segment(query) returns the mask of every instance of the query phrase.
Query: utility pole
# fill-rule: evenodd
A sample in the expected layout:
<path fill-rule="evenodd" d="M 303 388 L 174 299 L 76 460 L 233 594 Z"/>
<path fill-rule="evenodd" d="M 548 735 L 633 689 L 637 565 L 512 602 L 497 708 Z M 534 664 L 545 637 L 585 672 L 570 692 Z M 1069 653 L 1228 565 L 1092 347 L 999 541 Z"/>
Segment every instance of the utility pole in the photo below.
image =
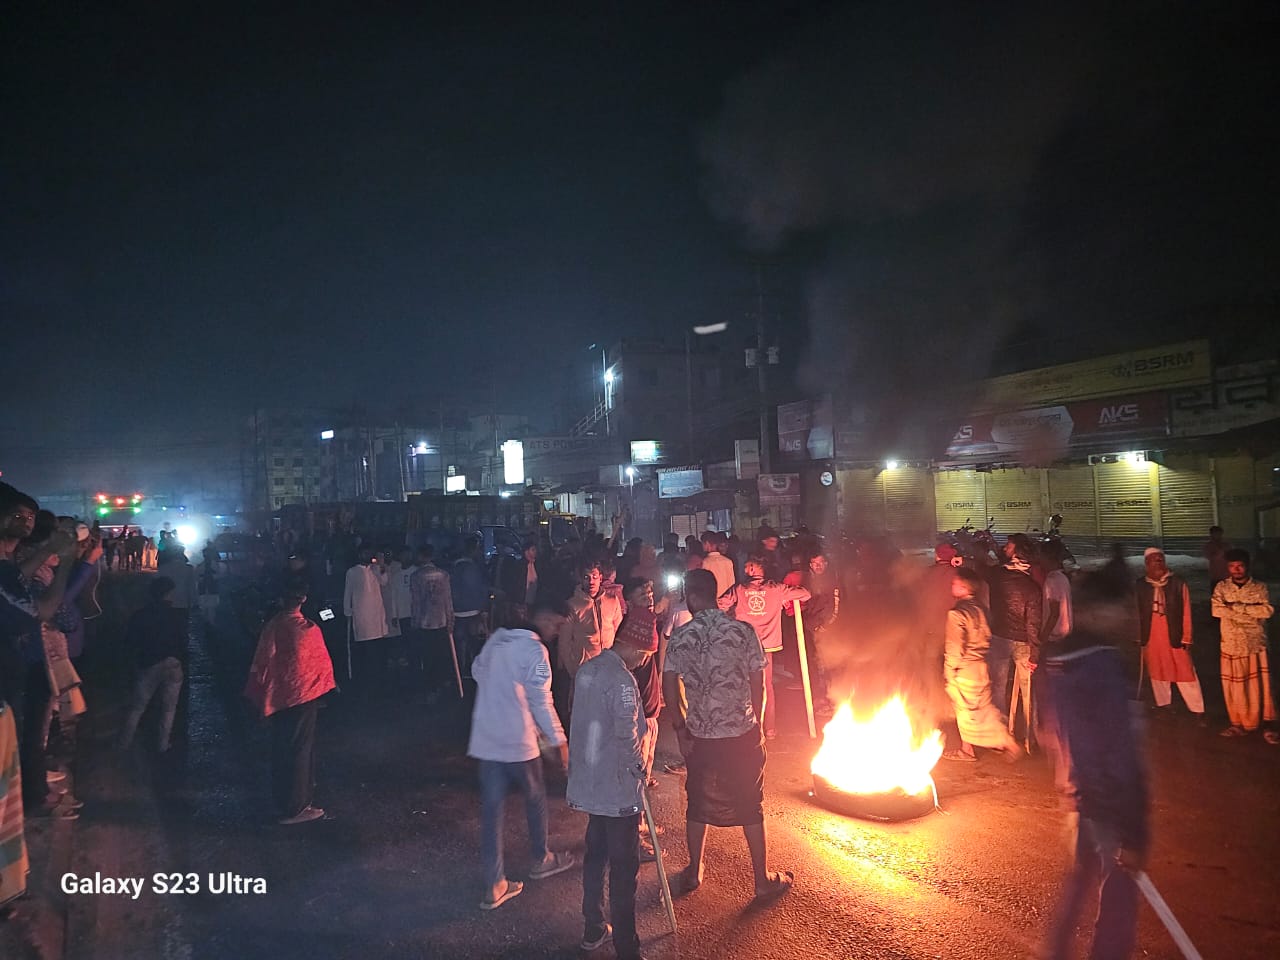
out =
<path fill-rule="evenodd" d="M 758 389 L 760 444 L 760 472 L 766 474 L 771 473 L 771 461 L 769 419 L 766 391 L 766 375 L 765 371 L 766 357 L 764 315 L 764 301 L 762 281 L 762 268 L 757 264 L 756 275 L 757 297 L 756 332 L 756 358 Z"/>

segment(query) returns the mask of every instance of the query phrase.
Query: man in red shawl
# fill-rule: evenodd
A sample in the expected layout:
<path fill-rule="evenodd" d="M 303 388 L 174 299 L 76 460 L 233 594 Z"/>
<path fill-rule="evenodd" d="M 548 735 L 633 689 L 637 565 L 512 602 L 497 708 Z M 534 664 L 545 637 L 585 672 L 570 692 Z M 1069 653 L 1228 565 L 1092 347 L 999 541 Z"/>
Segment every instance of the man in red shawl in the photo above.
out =
<path fill-rule="evenodd" d="M 1163 550 L 1149 546 L 1144 552 L 1145 577 L 1137 581 L 1136 591 L 1139 625 L 1139 642 L 1143 647 L 1144 660 L 1149 674 L 1158 715 L 1169 715 L 1172 708 L 1172 686 L 1176 684 L 1187 708 L 1203 726 L 1205 722 L 1203 694 L 1189 651 L 1192 641 L 1192 621 L 1189 591 L 1185 581 L 1169 570 Z"/>
<path fill-rule="evenodd" d="M 312 805 L 315 762 L 315 732 L 319 698 L 335 688 L 333 668 L 320 628 L 299 611 L 307 596 L 299 585 L 290 585 L 282 598 L 283 610 L 264 625 L 244 693 L 268 719 L 272 730 L 272 790 L 282 826 L 322 819 L 324 810 Z"/>

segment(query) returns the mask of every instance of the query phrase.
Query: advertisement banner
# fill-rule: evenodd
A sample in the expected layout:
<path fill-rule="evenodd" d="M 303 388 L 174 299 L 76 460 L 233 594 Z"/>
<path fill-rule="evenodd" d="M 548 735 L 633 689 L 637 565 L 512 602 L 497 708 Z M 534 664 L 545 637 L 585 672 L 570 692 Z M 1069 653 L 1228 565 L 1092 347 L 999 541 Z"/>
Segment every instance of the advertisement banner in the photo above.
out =
<path fill-rule="evenodd" d="M 801 486 L 799 474 L 761 474 L 757 479 L 757 487 L 760 507 L 781 506 L 799 506 L 801 502 Z"/>
<path fill-rule="evenodd" d="M 990 457 L 1016 454 L 1031 454 L 1038 459 L 1051 459 L 1073 448 L 1164 438 L 1169 432 L 1168 396 L 1162 392 L 1130 396 L 1100 399 L 1000 413 L 979 414 L 961 425 L 946 449 L 946 456 L 954 458 Z"/>
<path fill-rule="evenodd" d="M 806 400 L 777 406 L 780 458 L 787 461 L 797 461 L 831 459 L 834 455 L 833 407 L 831 398 L 827 396 L 816 400 Z"/>
<path fill-rule="evenodd" d="M 1192 340 L 1149 349 L 1109 355 L 1071 363 L 1016 373 L 986 380 L 981 391 L 982 408 L 988 410 L 1015 409 L 1143 391 L 1196 385 L 1209 382 L 1212 374 L 1208 340 Z"/>
<path fill-rule="evenodd" d="M 659 469 L 657 473 L 659 498 L 664 499 L 683 498 L 702 492 L 704 488 L 703 473 L 700 467 L 692 466 L 681 466 L 667 469 Z"/>
<path fill-rule="evenodd" d="M 1211 385 L 1176 392 L 1172 397 L 1172 435 L 1179 437 L 1205 436 L 1222 433 L 1280 419 L 1280 375 L 1236 369 L 1228 372 L 1236 375 L 1225 378 L 1227 371 L 1218 370 L 1219 380 Z"/>
<path fill-rule="evenodd" d="M 760 471 L 760 444 L 759 439 L 735 440 L 735 462 L 736 478 L 740 480 L 748 480 L 758 478 Z"/>

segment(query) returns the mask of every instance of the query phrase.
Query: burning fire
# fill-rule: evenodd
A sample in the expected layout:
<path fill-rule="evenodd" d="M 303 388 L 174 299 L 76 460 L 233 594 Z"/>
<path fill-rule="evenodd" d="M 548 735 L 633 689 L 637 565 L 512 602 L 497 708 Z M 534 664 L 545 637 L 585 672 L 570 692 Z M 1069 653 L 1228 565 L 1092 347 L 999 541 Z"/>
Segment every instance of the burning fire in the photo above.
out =
<path fill-rule="evenodd" d="M 861 722 L 855 719 L 850 701 L 844 702 L 830 722 L 825 725 L 822 747 L 812 761 L 811 772 L 839 790 L 853 794 L 880 794 L 900 791 L 911 796 L 933 790 L 931 771 L 941 757 L 943 745 L 941 732 L 936 729 L 920 740 L 916 737 L 902 697 L 896 696 L 879 708 L 869 721 Z"/>

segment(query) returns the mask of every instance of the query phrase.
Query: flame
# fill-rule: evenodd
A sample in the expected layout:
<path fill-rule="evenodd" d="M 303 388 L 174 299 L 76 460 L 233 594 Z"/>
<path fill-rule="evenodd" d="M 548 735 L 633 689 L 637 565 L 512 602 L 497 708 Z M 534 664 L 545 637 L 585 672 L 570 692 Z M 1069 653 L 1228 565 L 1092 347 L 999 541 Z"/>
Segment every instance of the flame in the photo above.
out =
<path fill-rule="evenodd" d="M 933 789 L 930 773 L 944 752 L 941 732 L 935 729 L 923 738 L 917 738 L 902 698 L 897 695 L 880 707 L 869 721 L 860 721 L 855 718 L 851 702 L 845 701 L 824 728 L 823 744 L 811 763 L 811 772 L 843 792 L 863 794 L 888 793 L 898 789 L 911 796 Z"/>

